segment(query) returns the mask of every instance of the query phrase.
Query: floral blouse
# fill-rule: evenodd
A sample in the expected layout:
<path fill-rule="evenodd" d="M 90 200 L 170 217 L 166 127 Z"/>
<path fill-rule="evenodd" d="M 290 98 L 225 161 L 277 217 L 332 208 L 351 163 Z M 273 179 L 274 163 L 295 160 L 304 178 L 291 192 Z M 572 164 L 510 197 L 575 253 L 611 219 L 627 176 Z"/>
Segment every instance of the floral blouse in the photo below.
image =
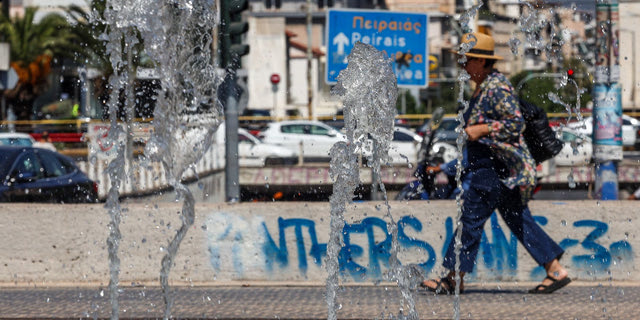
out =
<path fill-rule="evenodd" d="M 525 128 L 525 122 L 512 86 L 505 76 L 495 69 L 480 85 L 480 93 L 476 100 L 477 102 L 470 106 L 471 110 L 467 125 L 481 124 L 485 123 L 489 124 L 489 134 L 478 141 L 488 146 L 497 158 L 501 160 L 509 170 L 508 176 L 501 181 L 509 188 L 519 187 L 524 202 L 530 199 L 535 183 L 535 163 L 524 141 L 522 134 Z"/>

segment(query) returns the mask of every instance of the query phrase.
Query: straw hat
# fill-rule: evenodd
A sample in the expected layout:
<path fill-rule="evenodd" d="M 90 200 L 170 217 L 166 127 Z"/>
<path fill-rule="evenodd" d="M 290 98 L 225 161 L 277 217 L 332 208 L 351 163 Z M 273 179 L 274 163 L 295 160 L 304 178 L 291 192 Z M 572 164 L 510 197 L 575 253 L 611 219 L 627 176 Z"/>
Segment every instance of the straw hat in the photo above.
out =
<path fill-rule="evenodd" d="M 494 40 L 491 36 L 481 33 L 473 32 L 475 33 L 467 33 L 463 35 L 461 40 L 462 44 L 471 42 L 475 42 L 475 45 L 469 50 L 465 54 L 467 57 L 478 58 L 492 59 L 497 60 L 502 60 L 503 57 L 494 54 L 494 50 L 495 44 Z M 454 53 L 460 54 L 459 51 L 453 50 L 451 51 Z"/>

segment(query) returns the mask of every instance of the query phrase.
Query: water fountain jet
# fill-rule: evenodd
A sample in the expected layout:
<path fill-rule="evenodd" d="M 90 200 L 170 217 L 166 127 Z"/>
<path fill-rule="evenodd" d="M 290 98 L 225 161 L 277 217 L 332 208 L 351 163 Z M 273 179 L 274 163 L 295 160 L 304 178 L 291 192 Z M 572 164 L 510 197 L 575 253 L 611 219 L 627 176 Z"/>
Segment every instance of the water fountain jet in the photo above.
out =
<path fill-rule="evenodd" d="M 112 319 L 118 319 L 118 277 L 119 273 L 118 244 L 120 240 L 119 225 L 121 212 L 118 197 L 119 182 L 124 178 L 123 170 L 126 150 L 121 127 L 117 124 L 118 104 L 121 89 L 127 96 L 125 108 L 132 111 L 134 98 L 130 90 L 134 66 L 130 57 L 139 36 L 142 40 L 146 52 L 154 63 L 162 89 L 157 96 L 157 102 L 154 114 L 154 131 L 145 148 L 145 155 L 149 161 L 161 162 L 166 172 L 169 184 L 177 193 L 177 199 L 183 201 L 181 216 L 182 225 L 166 248 L 166 255 L 162 258 L 160 278 L 165 306 L 164 319 L 170 318 L 173 300 L 169 288 L 169 276 L 175 256 L 185 235 L 195 219 L 195 201 L 191 192 L 181 181 L 184 175 L 202 156 L 212 143 L 213 135 L 221 121 L 222 113 L 216 94 L 220 79 L 216 72 L 213 59 L 211 30 L 215 29 L 216 19 L 212 4 L 206 0 L 187 2 L 167 1 L 160 3 L 149 0 L 130 1 L 112 0 L 107 2 L 105 13 L 105 22 L 108 26 L 108 34 L 101 36 L 107 39 L 107 51 L 115 71 L 110 80 L 112 91 L 110 102 L 111 126 L 110 135 L 118 149 L 118 155 L 109 166 L 112 184 L 107 203 L 112 220 L 110 225 L 111 233 L 108 240 L 111 276 L 109 288 L 112 306 Z M 123 61 L 123 56 L 128 56 L 127 61 Z"/>

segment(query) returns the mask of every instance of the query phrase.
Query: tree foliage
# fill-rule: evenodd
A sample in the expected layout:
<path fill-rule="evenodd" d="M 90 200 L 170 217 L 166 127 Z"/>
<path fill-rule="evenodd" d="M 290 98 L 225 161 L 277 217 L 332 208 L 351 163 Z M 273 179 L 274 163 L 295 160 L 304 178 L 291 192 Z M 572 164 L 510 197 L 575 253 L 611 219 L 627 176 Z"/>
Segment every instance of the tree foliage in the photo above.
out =
<path fill-rule="evenodd" d="M 44 91 L 47 85 L 47 77 L 51 70 L 51 64 L 55 63 L 56 59 L 71 58 L 78 49 L 76 37 L 69 29 L 69 25 L 64 17 L 58 14 L 52 13 L 45 16 L 39 21 L 35 20 L 38 7 L 27 7 L 23 16 L 15 16 L 12 20 L 4 15 L 0 15 L 0 33 L 4 35 L 6 40 L 10 45 L 11 65 L 17 72 L 19 79 L 15 88 L 4 92 L 8 102 L 14 109 L 19 120 L 29 119 L 33 102 L 38 95 Z"/>
<path fill-rule="evenodd" d="M 70 31 L 74 34 L 78 41 L 79 49 L 74 58 L 78 64 L 98 69 L 104 76 L 108 77 L 113 71 L 109 58 L 106 52 L 105 37 L 107 30 L 107 26 L 104 22 L 104 13 L 106 6 L 106 0 L 92 0 L 89 4 L 90 12 L 85 11 L 81 6 L 72 5 L 64 9 L 70 20 Z"/>
<path fill-rule="evenodd" d="M 592 84 L 591 77 L 588 72 L 586 64 L 578 59 L 566 59 L 561 70 L 554 71 L 549 69 L 544 72 L 535 73 L 531 71 L 523 71 L 512 76 L 510 80 L 520 97 L 541 107 L 548 112 L 566 112 L 566 108 L 562 104 L 556 103 L 550 98 L 550 93 L 557 95 L 564 104 L 575 107 L 579 97 L 581 109 L 585 108 L 591 100 Z M 562 85 L 562 77 L 566 76 L 566 71 L 572 69 L 574 73 L 573 81 L 569 80 L 566 85 Z"/>

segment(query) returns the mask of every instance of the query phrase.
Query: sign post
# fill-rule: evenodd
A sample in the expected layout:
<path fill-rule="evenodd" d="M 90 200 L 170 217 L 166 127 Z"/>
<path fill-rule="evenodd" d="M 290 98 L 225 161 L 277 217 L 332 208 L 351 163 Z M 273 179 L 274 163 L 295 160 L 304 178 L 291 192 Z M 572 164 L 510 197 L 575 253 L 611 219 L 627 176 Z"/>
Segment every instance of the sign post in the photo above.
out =
<path fill-rule="evenodd" d="M 280 75 L 275 73 L 270 76 L 270 81 L 272 85 L 273 99 L 273 110 L 276 111 L 277 105 L 277 97 L 278 85 L 280 81 Z"/>
<path fill-rule="evenodd" d="M 398 86 L 425 88 L 428 84 L 429 61 L 427 32 L 428 20 L 427 14 L 364 10 L 337 10 L 333 9 L 327 11 L 327 64 L 325 82 L 332 84 L 337 83 L 337 76 L 348 64 L 347 57 L 357 41 L 374 46 L 378 50 L 386 52 L 389 57 L 393 59 L 394 72 L 398 80 Z"/>

